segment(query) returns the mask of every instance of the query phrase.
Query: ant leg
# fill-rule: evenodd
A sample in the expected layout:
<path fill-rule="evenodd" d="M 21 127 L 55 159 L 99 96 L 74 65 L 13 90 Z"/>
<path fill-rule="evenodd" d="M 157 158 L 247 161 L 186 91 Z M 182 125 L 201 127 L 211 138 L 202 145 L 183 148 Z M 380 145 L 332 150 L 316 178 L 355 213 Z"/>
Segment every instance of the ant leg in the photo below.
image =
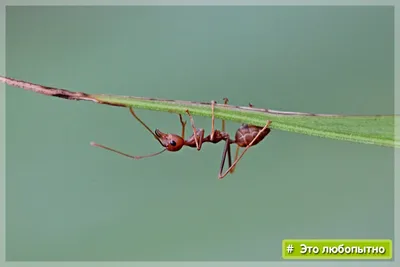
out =
<path fill-rule="evenodd" d="M 192 116 L 189 111 L 190 110 L 186 110 L 186 114 L 187 113 L 189 117 L 191 122 L 191 126 L 193 131 L 193 136 L 195 140 L 197 150 L 199 151 L 201 149 L 203 141 L 204 132 L 203 130 L 199 136 L 197 134 L 197 130 L 195 126 L 194 120 Z"/>
<path fill-rule="evenodd" d="M 179 113 L 179 117 L 182 128 L 182 131 L 181 135 L 182 139 L 185 139 L 185 131 L 186 121 L 183 121 L 182 115 L 180 114 Z"/>
<path fill-rule="evenodd" d="M 222 127 L 221 131 L 224 132 L 225 132 L 225 120 L 222 120 Z M 229 98 L 223 98 L 224 102 L 224 105 L 227 105 L 229 100 L 227 99 Z"/>
<path fill-rule="evenodd" d="M 271 122 L 269 119 L 266 124 L 258 133 L 253 139 L 245 148 L 238 158 L 233 162 L 232 166 L 230 166 L 226 172 L 221 175 L 220 173 L 219 178 L 220 179 L 221 179 L 225 177 L 231 170 L 231 169 L 235 167 L 240 160 L 246 152 L 253 144 L 257 139 L 268 127 L 271 123 Z"/>
<path fill-rule="evenodd" d="M 132 107 L 129 107 L 130 112 L 135 118 L 137 120 L 148 130 L 159 143 L 163 146 L 162 142 L 159 139 L 147 125 L 136 115 Z"/>
<path fill-rule="evenodd" d="M 214 101 L 211 101 L 212 117 L 212 124 L 211 129 L 210 140 L 212 141 L 214 140 L 215 126 L 215 115 L 214 113 L 216 101 L 212 100 Z M 225 120 L 222 120 L 222 127 L 221 131 L 224 132 L 225 132 Z M 224 102 L 224 105 L 227 105 L 228 101 L 229 101 L 228 98 L 223 98 Z"/>
<path fill-rule="evenodd" d="M 236 161 L 239 155 L 240 148 L 238 145 L 236 149 L 234 161 Z M 237 165 L 236 165 L 232 167 L 230 171 L 231 174 L 234 173 L 235 169 Z"/>
<path fill-rule="evenodd" d="M 236 161 L 238 157 L 240 149 L 240 148 L 238 145 L 236 149 L 234 161 Z M 235 171 L 236 165 L 232 167 L 230 171 L 231 174 Z M 228 99 L 226 98 L 224 98 L 225 102 L 226 105 L 228 101 Z M 249 103 L 249 107 L 255 107 L 250 103 Z"/>
<path fill-rule="evenodd" d="M 211 130 L 210 139 L 212 141 L 214 140 L 215 124 L 215 119 L 214 110 L 216 102 L 217 101 L 212 100 L 211 102 L 212 116 L 211 120 L 212 120 Z"/>
<path fill-rule="evenodd" d="M 224 166 L 226 159 L 227 154 L 228 156 L 228 160 L 229 168 L 231 167 L 232 163 L 231 155 L 231 151 L 230 147 L 232 142 L 232 139 L 231 141 L 228 135 L 228 138 L 226 140 L 225 145 L 222 156 L 221 163 L 220 162 L 219 178 L 222 175 Z"/>

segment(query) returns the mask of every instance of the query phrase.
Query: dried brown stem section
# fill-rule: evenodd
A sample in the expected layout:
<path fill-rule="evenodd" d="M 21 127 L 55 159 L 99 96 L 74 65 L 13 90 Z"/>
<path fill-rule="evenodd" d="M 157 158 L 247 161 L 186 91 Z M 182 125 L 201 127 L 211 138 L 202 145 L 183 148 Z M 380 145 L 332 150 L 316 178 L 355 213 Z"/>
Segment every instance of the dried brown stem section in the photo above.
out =
<path fill-rule="evenodd" d="M 11 86 L 20 88 L 37 93 L 50 96 L 57 97 L 69 100 L 83 100 L 88 101 L 99 102 L 93 98 L 89 95 L 85 93 L 81 92 L 74 92 L 64 89 L 52 87 L 45 86 L 32 83 L 7 77 L 0 76 L 0 81 L 6 84 Z"/>

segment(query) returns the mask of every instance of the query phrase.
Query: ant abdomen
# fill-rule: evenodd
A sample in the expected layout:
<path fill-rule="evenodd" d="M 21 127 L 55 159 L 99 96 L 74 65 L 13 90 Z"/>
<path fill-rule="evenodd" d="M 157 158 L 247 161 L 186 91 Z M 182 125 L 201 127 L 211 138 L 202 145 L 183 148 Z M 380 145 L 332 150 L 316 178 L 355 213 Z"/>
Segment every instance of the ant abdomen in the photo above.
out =
<path fill-rule="evenodd" d="M 263 127 L 261 127 L 253 125 L 246 124 L 242 124 L 240 128 L 236 131 L 235 138 L 235 143 L 240 147 L 245 147 L 249 145 L 257 135 L 258 133 L 262 131 Z M 267 128 L 255 139 L 252 145 L 253 146 L 257 144 L 265 138 L 270 132 L 270 128 Z"/>

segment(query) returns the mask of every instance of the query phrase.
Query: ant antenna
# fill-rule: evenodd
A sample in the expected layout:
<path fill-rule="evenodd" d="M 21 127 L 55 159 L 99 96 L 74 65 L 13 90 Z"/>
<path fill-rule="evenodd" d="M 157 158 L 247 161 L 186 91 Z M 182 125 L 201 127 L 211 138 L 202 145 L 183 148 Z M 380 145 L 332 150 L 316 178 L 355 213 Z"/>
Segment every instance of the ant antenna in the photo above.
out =
<path fill-rule="evenodd" d="M 159 152 L 154 153 L 152 154 L 141 156 L 133 156 L 119 151 L 103 145 L 95 143 L 96 142 L 91 142 L 90 145 L 105 149 L 116 153 L 122 155 L 136 160 L 139 159 L 151 157 L 161 154 L 163 152 L 167 150 L 165 149 L 164 149 Z"/>
<path fill-rule="evenodd" d="M 151 129 L 138 117 L 133 110 L 133 108 L 131 107 L 129 107 L 130 113 L 145 127 L 154 137 L 162 146 L 164 146 L 160 139 L 159 140 L 159 136 L 158 138 Z M 111 151 L 113 151 L 112 149 Z"/>

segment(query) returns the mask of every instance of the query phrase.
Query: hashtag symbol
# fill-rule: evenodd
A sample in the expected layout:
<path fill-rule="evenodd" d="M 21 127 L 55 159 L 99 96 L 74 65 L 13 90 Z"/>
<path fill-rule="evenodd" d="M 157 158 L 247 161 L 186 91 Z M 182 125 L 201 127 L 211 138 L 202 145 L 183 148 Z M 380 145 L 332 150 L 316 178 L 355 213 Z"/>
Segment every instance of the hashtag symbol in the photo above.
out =
<path fill-rule="evenodd" d="M 286 249 L 289 254 L 291 254 L 294 250 L 294 248 L 292 244 L 289 244 Z"/>

